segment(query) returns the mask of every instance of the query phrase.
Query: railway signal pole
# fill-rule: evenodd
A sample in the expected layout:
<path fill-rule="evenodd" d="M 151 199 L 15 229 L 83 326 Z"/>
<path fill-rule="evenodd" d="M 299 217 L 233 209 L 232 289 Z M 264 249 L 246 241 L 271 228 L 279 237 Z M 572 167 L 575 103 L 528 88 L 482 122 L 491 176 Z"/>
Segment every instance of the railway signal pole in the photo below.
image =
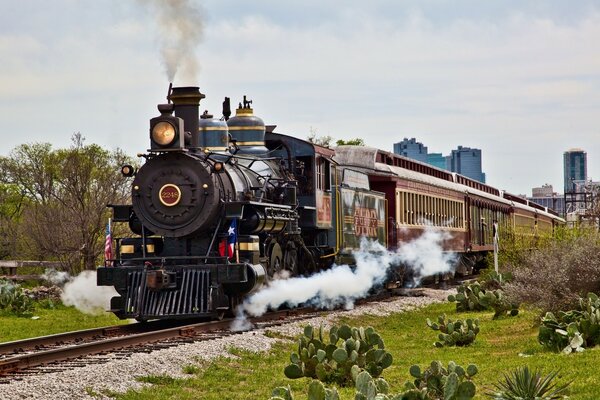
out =
<path fill-rule="evenodd" d="M 493 237 L 494 257 L 494 264 L 495 272 L 498 273 L 498 252 L 499 248 L 498 243 L 499 239 L 498 228 L 498 222 L 494 220 L 493 225 Z"/>

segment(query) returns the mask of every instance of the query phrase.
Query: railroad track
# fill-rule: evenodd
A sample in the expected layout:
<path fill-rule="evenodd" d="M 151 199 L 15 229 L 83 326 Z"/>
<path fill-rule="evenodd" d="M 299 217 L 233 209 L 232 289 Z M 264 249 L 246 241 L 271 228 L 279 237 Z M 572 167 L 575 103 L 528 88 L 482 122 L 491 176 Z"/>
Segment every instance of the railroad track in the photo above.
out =
<path fill-rule="evenodd" d="M 0 344 L 0 383 L 8 383 L 24 374 L 59 370 L 80 365 L 88 365 L 87 361 L 76 359 L 86 356 L 116 352 L 123 356 L 137 352 L 149 352 L 160 348 L 171 347 L 184 343 L 213 339 L 237 333 L 230 329 L 234 319 L 224 319 L 220 321 L 189 323 L 179 323 L 171 321 L 155 321 L 148 323 L 138 323 L 78 331 L 11 342 Z M 247 319 L 254 326 L 267 327 L 320 315 L 324 312 L 306 308 L 278 311 L 254 318 Z"/>
<path fill-rule="evenodd" d="M 219 321 L 200 322 L 180 321 L 154 321 L 98 328 L 46 336 L 10 342 L 0 343 L 0 383 L 8 383 L 14 379 L 19 379 L 23 374 L 50 372 L 95 363 L 104 362 L 100 359 L 80 359 L 86 356 L 116 353 L 120 357 L 125 357 L 136 352 L 150 352 L 161 348 L 172 347 L 185 343 L 208 340 L 235 334 L 231 329 L 234 319 L 230 318 Z M 253 326 L 264 328 L 322 315 L 328 311 L 319 311 L 312 308 L 299 308 L 295 309 L 271 312 L 259 317 L 247 319 Z M 358 300 L 356 304 L 378 301 L 389 301 L 398 296 L 419 296 L 420 289 L 399 289 L 385 290 L 367 298 Z"/>

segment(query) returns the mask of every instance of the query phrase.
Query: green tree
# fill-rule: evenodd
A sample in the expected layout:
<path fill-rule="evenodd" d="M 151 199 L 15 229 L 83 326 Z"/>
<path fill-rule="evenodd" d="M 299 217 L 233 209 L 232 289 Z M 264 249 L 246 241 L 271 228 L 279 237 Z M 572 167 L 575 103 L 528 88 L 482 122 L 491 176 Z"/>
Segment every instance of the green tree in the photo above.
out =
<path fill-rule="evenodd" d="M 336 141 L 337 146 L 348 145 L 361 146 L 365 146 L 365 143 L 363 139 L 361 138 L 356 138 L 352 139 L 346 140 L 341 139 Z"/>
<path fill-rule="evenodd" d="M 77 132 L 72 138 L 73 145 L 67 149 L 53 150 L 49 143 L 24 144 L 14 149 L 8 157 L 0 158 L 0 167 L 2 171 L 0 181 L 17 187 L 24 200 L 21 220 L 22 230 L 30 247 L 32 254 L 40 259 L 53 258 L 61 261 L 70 272 L 78 272 L 81 268 L 95 269 L 98 257 L 103 251 L 104 231 L 109 212 L 106 208 L 107 203 L 125 203 L 129 196 L 129 190 L 124 178 L 120 173 L 120 166 L 131 161 L 121 150 L 108 151 L 95 144 L 85 145 L 83 136 Z"/>
<path fill-rule="evenodd" d="M 23 205 L 23 199 L 16 185 L 0 184 L 0 259 L 9 258 L 18 252 L 17 248 L 19 240 L 19 224 L 21 217 Z"/>

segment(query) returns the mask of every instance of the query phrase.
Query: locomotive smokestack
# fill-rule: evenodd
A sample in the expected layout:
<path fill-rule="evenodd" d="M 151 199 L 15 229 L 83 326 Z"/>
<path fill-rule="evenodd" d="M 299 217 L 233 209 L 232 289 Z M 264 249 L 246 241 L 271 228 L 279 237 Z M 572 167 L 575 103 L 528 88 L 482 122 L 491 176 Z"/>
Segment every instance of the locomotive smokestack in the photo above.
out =
<path fill-rule="evenodd" d="M 191 134 L 191 141 L 190 146 L 193 150 L 199 148 L 199 106 L 200 100 L 206 96 L 200 92 L 198 87 L 173 87 L 167 99 L 172 102 L 174 106 L 175 116 L 184 119 L 184 129 Z"/>

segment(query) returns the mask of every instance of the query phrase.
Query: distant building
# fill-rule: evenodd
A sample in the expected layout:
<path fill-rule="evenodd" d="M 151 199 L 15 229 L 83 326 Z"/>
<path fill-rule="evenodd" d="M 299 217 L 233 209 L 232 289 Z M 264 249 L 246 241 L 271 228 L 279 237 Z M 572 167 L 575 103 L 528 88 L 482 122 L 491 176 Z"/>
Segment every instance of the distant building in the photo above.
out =
<path fill-rule="evenodd" d="M 532 188 L 532 197 L 552 197 L 554 193 L 555 194 L 553 190 L 553 186 L 549 184 L 545 184 L 540 187 Z"/>
<path fill-rule="evenodd" d="M 485 183 L 485 175 L 482 171 L 481 162 L 481 150 L 472 148 L 459 146 L 456 150 L 452 150 L 451 155 L 445 156 L 441 153 L 428 153 L 428 148 L 420 142 L 417 142 L 415 138 L 405 138 L 400 142 L 394 144 L 394 153 L 406 157 L 430 164 L 435 167 L 458 173 L 480 182 Z"/>
<path fill-rule="evenodd" d="M 553 210 L 557 212 L 560 216 L 565 217 L 565 199 L 563 195 L 559 195 L 555 193 L 551 196 L 535 197 L 529 197 L 528 200 Z"/>
<path fill-rule="evenodd" d="M 446 169 L 450 171 L 458 173 L 480 182 L 485 183 L 485 173 L 482 172 L 482 163 L 481 150 L 473 148 L 458 146 L 457 150 L 452 150 L 451 154 L 447 157 Z"/>
<path fill-rule="evenodd" d="M 564 196 L 553 191 L 553 186 L 549 184 L 545 184 L 540 187 L 532 188 L 532 197 L 527 197 L 528 200 L 553 210 L 560 214 L 558 215 L 564 216 L 565 212 L 565 201 Z"/>
<path fill-rule="evenodd" d="M 427 163 L 438 168 L 442 169 L 446 169 L 446 157 L 441 154 L 443 153 L 428 153 L 427 156 Z"/>
<path fill-rule="evenodd" d="M 417 142 L 415 138 L 407 139 L 409 138 L 405 138 L 400 142 L 394 144 L 394 153 L 400 155 L 417 160 L 423 162 L 427 162 L 427 158 L 428 154 L 427 147 L 422 144 L 421 142 Z"/>
<path fill-rule="evenodd" d="M 563 159 L 564 161 L 564 191 L 565 193 L 577 191 L 578 184 L 584 184 L 587 180 L 587 153 L 581 149 L 570 149 L 564 153 Z"/>

